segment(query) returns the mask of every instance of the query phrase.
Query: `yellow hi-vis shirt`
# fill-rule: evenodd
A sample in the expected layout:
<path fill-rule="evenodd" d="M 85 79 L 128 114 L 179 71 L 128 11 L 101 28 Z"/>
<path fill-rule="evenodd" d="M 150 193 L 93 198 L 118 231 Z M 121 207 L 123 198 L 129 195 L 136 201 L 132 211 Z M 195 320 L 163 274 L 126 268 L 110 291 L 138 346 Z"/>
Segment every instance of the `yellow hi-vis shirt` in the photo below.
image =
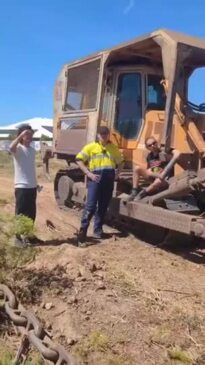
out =
<path fill-rule="evenodd" d="M 105 146 L 103 145 L 99 142 L 94 142 L 84 146 L 82 150 L 77 154 L 76 159 L 76 160 L 80 160 L 88 164 L 88 167 L 90 171 L 95 172 L 100 172 L 104 170 L 111 170 L 116 169 L 117 165 L 121 164 L 123 160 L 122 155 L 117 146 L 110 142 L 108 142 Z"/>

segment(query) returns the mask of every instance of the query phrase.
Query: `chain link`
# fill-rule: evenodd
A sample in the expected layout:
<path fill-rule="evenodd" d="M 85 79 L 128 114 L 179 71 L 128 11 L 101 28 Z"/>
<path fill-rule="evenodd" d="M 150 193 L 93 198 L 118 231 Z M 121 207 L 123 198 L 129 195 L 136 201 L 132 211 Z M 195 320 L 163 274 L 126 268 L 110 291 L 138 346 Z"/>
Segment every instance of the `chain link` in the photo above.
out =
<path fill-rule="evenodd" d="M 75 365 L 73 359 L 61 345 L 57 345 L 53 342 L 48 334 L 34 314 L 31 310 L 27 310 L 20 304 L 18 302 L 14 294 L 6 285 L 0 284 L 0 299 L 2 299 L 4 304 L 4 309 L 8 316 L 21 333 L 23 337 L 18 351 L 14 361 L 12 365 L 17 365 L 22 363 L 23 356 L 26 352 L 26 356 L 30 348 L 29 345 L 34 346 L 40 353 L 44 359 L 50 361 L 56 365 Z"/>

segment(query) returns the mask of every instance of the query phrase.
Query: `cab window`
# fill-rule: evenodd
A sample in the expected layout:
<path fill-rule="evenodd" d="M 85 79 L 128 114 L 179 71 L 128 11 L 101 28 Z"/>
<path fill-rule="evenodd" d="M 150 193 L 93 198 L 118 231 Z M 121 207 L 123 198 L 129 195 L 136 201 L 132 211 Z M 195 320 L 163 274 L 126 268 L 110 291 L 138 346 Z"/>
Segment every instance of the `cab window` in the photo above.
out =
<path fill-rule="evenodd" d="M 147 82 L 147 110 L 165 110 L 166 96 L 163 85 L 161 85 L 161 81 L 163 78 L 162 76 L 154 75 L 148 75 Z"/>
<path fill-rule="evenodd" d="M 84 110 L 95 109 L 96 107 L 98 88 L 99 77 L 100 65 L 100 59 L 78 66 L 76 66 L 68 70 L 68 81 L 66 103 L 65 108 L 69 111 L 80 111 Z"/>
<path fill-rule="evenodd" d="M 114 126 L 117 132 L 122 136 L 127 139 L 134 139 L 138 136 L 142 123 L 142 95 L 141 78 L 141 74 L 137 73 L 123 73 L 119 75 L 117 89 L 116 102 L 115 115 Z"/>

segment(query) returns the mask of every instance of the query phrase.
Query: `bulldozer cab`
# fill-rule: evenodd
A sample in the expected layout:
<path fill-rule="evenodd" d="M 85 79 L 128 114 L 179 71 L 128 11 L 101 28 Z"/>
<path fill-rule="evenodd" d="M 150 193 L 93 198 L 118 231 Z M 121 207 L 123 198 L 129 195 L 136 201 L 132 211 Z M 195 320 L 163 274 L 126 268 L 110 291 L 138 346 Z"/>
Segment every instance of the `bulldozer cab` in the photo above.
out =
<path fill-rule="evenodd" d="M 205 66 L 205 41 L 169 31 L 160 30 L 150 34 L 114 48 L 101 52 L 90 57 L 64 66 L 56 82 L 54 104 L 54 138 L 53 151 L 61 158 L 72 159 L 84 144 L 91 142 L 96 139 L 98 125 L 107 125 L 111 130 L 111 139 L 123 150 L 128 167 L 131 163 L 144 164 L 146 153 L 144 141 L 149 135 L 157 138 L 164 149 L 168 151 L 170 147 L 180 149 L 182 156 L 178 170 L 193 169 L 197 170 L 203 165 L 205 149 L 203 131 L 205 126 L 204 107 L 200 106 L 194 108 L 187 100 L 189 77 L 196 68 Z"/>
<path fill-rule="evenodd" d="M 150 131 L 149 120 L 150 113 L 152 115 L 152 119 L 157 122 L 160 118 L 164 119 L 164 112 L 166 100 L 166 96 L 164 88 L 162 84 L 163 77 L 161 69 L 156 69 L 146 66 L 128 66 L 117 67 L 112 70 L 112 80 L 111 87 L 105 91 L 104 100 L 107 104 L 103 111 L 101 122 L 105 123 L 106 122 L 111 129 L 111 140 L 115 143 L 122 149 L 131 162 L 133 159 L 133 154 L 139 152 L 140 148 L 144 149 L 144 134 L 145 128 L 152 135 L 158 136 L 156 132 L 152 128 Z"/>

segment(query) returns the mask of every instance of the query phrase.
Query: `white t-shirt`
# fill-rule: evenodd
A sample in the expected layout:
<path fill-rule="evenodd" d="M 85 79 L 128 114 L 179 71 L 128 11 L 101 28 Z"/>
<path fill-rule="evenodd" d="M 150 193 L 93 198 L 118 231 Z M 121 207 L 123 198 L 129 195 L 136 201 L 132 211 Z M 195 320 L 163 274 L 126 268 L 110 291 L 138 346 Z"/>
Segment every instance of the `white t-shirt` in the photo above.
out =
<path fill-rule="evenodd" d="M 32 146 L 27 147 L 23 145 L 19 144 L 17 145 L 16 151 L 13 155 L 14 163 L 14 172 L 15 188 L 36 188 L 37 184 L 36 174 L 35 163 L 35 150 Z"/>

